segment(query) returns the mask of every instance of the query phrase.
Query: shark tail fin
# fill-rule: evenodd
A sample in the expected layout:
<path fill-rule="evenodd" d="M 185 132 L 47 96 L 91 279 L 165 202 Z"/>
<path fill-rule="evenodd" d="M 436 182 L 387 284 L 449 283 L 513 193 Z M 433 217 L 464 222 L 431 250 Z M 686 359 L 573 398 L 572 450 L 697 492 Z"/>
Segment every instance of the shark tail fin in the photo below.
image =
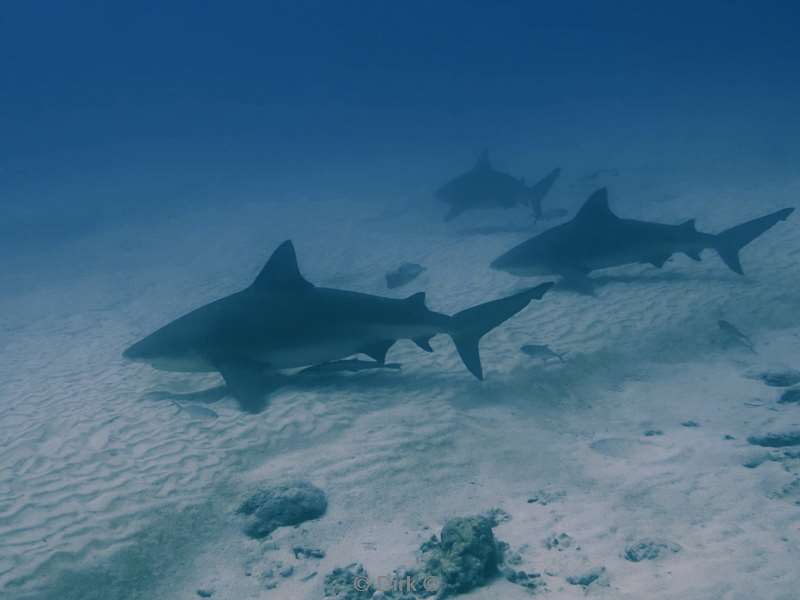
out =
<path fill-rule="evenodd" d="M 532 210 L 535 220 L 538 221 L 542 215 L 542 201 L 560 175 L 561 169 L 556 167 L 542 179 L 533 185 L 528 190 L 528 202 Z"/>
<path fill-rule="evenodd" d="M 747 222 L 724 231 L 716 236 L 714 247 L 727 266 L 736 273 L 743 275 L 743 271 L 739 258 L 739 252 L 742 248 L 768 230 L 778 222 L 786 219 L 793 212 L 794 208 L 787 208 Z"/>
<path fill-rule="evenodd" d="M 540 299 L 554 283 L 548 282 L 508 297 L 492 301 L 461 311 L 452 317 L 452 329 L 451 336 L 458 352 L 467 369 L 479 380 L 483 380 L 483 374 L 479 351 L 479 342 L 481 337 L 523 309 L 534 299 Z"/>

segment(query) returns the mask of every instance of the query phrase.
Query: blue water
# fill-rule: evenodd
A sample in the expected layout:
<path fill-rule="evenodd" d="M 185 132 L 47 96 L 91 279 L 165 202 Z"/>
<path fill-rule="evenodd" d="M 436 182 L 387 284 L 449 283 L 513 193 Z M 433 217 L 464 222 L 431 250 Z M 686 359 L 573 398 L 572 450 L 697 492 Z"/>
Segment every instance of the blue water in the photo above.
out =
<path fill-rule="evenodd" d="M 747 277 L 740 280 L 709 252 L 699 265 L 681 257 L 658 273 L 635 268 L 604 276 L 596 299 L 557 293 L 486 338 L 481 348 L 488 381 L 476 388 L 449 343 L 434 343 L 434 355 L 400 344 L 389 358 L 404 364 L 401 373 L 359 375 L 281 392 L 262 415 L 243 415 L 232 400 L 195 409 L 150 401 L 147 393 L 193 391 L 219 381 L 210 375 L 170 377 L 124 363 L 119 355 L 126 346 L 184 312 L 247 286 L 279 242 L 294 239 L 302 273 L 316 284 L 399 298 L 426 290 L 430 307 L 446 314 L 523 289 L 524 281 L 487 270 L 491 260 L 550 223 L 534 224 L 524 209 L 475 211 L 444 224 L 445 207 L 432 193 L 489 149 L 494 166 L 532 183 L 557 166 L 563 171 L 544 205 L 572 213 L 598 185 L 608 186 L 613 209 L 620 215 L 673 224 L 695 217 L 701 230 L 714 232 L 798 202 L 800 187 L 800 10 L 790 1 L 619 2 L 321 2 L 304 0 L 255 2 L 19 2 L 2 7 L 0 25 L 0 456 L 0 598 L 191 598 L 207 583 L 217 598 L 322 598 L 324 573 L 356 561 L 388 568 L 420 544 L 404 535 L 469 511 L 503 505 L 520 525 L 497 536 L 538 547 L 563 518 L 589 554 L 578 559 L 530 554 L 532 568 L 557 572 L 566 598 L 584 593 L 564 582 L 605 564 L 611 583 L 594 589 L 601 597 L 716 598 L 792 598 L 797 582 L 796 460 L 782 455 L 750 457 L 745 438 L 798 427 L 792 403 L 775 404 L 750 371 L 800 367 L 796 352 L 800 239 L 792 218 L 749 246 L 742 259 Z M 276 588 L 246 582 L 242 564 L 264 564 L 266 551 L 240 539 L 234 508 L 241 490 L 261 479 L 301 473 L 326 485 L 334 517 L 345 525 L 310 531 L 329 551 L 315 579 L 302 572 Z M 644 574 L 620 558 L 621 546 L 656 533 L 683 548 L 672 561 Z M 418 280 L 394 292 L 385 288 L 384 275 L 406 261 L 426 265 Z M 724 317 L 752 336 L 758 356 L 720 339 L 715 323 Z M 566 497 L 552 523 L 524 500 L 539 488 Z M 568 360 L 533 367 L 519 346 L 546 343 Z M 750 510 L 761 518 L 744 536 L 701 538 L 689 522 L 723 532 L 740 527 Z M 400 477 L 395 463 L 445 487 L 436 493 Z M 703 482 L 728 498 L 703 513 Z M 549 464 L 525 449 L 535 430 Z M 751 569 L 771 582 L 767 590 L 740 574 Z M 396 521 L 371 510 L 382 501 L 394 507 Z M 617 496 L 610 482 L 641 475 Z M 616 546 L 605 545 L 627 522 L 632 525 Z M 385 486 L 403 484 L 408 492 L 386 498 Z M 632 442 L 644 430 L 665 430 L 665 435 Z M 735 431 L 736 451 L 716 446 Z M 706 418 L 690 433 L 680 422 Z M 482 457 L 469 440 L 497 452 Z M 628 472 L 613 460 L 639 461 Z M 730 498 L 749 498 L 735 513 Z"/>

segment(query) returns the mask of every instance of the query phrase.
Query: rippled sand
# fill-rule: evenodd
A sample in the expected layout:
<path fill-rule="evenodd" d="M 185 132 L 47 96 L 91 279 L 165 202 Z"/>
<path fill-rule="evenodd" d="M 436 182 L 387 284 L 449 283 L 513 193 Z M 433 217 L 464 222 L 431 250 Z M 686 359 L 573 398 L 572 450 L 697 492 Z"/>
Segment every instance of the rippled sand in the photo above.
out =
<path fill-rule="evenodd" d="M 189 392 L 218 384 L 217 377 L 167 374 L 124 362 L 119 354 L 127 344 L 187 310 L 247 285 L 276 245 L 288 237 L 295 241 L 302 271 L 313 283 L 399 297 L 425 289 L 430 308 L 448 313 L 512 292 L 529 283 L 486 269 L 489 261 L 525 234 L 467 235 L 440 222 L 440 210 L 383 212 L 380 203 L 351 203 L 352 220 L 341 220 L 346 203 L 251 204 L 234 214 L 204 211 L 155 225 L 131 225 L 64 244 L 51 252 L 16 258 L 3 269 L 13 285 L 0 295 L 0 444 L 0 588 L 3 598 L 193 598 L 198 588 L 213 588 L 215 598 L 320 598 L 324 573 L 359 560 L 376 575 L 413 562 L 414 550 L 450 517 L 502 508 L 513 517 L 494 532 L 521 552 L 527 569 L 544 573 L 551 598 L 584 598 L 584 590 L 565 579 L 603 565 L 609 585 L 589 590 L 599 598 L 791 598 L 800 585 L 800 513 L 790 484 L 798 479 L 798 461 L 765 459 L 754 469 L 742 465 L 766 453 L 748 444 L 746 437 L 800 425 L 798 406 L 776 404 L 781 391 L 744 376 L 754 369 L 800 367 L 800 284 L 798 216 L 780 224 L 742 251 L 745 279 L 729 272 L 709 250 L 699 264 L 678 256 L 661 270 L 638 265 L 600 273 L 596 298 L 555 290 L 485 337 L 481 345 L 486 382 L 472 380 L 446 337 L 435 337 L 433 355 L 402 341 L 388 355 L 404 369 L 323 379 L 281 389 L 258 417 L 241 413 L 229 398 L 211 405 L 218 418 L 184 412 L 152 392 Z M 277 550 L 244 537 L 234 511 L 244 490 L 260 480 L 286 476 L 306 477 L 327 491 L 330 507 L 324 519 L 274 534 Z M 612 203 L 619 214 L 674 223 L 696 215 L 699 229 L 713 232 L 800 200 L 799 185 L 728 194 L 724 215 L 710 211 L 722 203 L 703 190 L 650 206 L 627 204 L 612 191 Z M 324 548 L 328 556 L 315 566 L 304 565 L 272 591 L 246 569 L 277 557 L 287 561 L 297 542 Z M 625 545 L 646 537 L 669 539 L 683 550 L 660 561 L 630 563 L 621 556 Z M 428 270 L 406 288 L 387 292 L 382 274 L 406 261 L 423 263 Z M 753 337 L 758 355 L 719 343 L 716 321 L 727 318 Z M 525 343 L 543 343 L 567 354 L 567 364 L 541 364 L 517 350 Z M 469 598 L 528 598 L 522 589 L 501 580 Z M 543 540 L 565 532 L 575 541 L 568 550 L 547 550 Z"/>

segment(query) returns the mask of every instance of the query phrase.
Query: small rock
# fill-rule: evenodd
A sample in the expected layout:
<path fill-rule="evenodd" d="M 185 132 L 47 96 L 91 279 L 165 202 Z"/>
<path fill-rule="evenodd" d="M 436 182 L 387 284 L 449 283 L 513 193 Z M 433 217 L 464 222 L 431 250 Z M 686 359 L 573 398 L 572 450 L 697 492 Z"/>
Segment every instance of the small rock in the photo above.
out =
<path fill-rule="evenodd" d="M 800 404 L 800 388 L 795 388 L 784 391 L 778 401 L 779 404 Z"/>
<path fill-rule="evenodd" d="M 296 559 L 303 558 L 323 559 L 326 555 L 324 551 L 320 549 L 311 548 L 296 546 L 292 550 Z"/>
<path fill-rule="evenodd" d="M 660 436 L 664 435 L 662 430 L 653 429 L 649 429 L 644 432 L 644 436 L 651 437 L 656 436 Z"/>
<path fill-rule="evenodd" d="M 368 574 L 362 564 L 355 563 L 343 568 L 335 568 L 332 572 L 325 576 L 324 587 L 324 594 L 325 598 L 340 600 L 368 600 L 372 598 L 376 590 L 369 582 Z"/>
<path fill-rule="evenodd" d="M 510 522 L 512 518 L 510 514 L 502 509 L 498 508 L 493 508 L 488 511 L 485 516 L 488 520 L 492 522 L 492 528 L 502 523 Z"/>
<path fill-rule="evenodd" d="M 647 560 L 655 560 L 680 551 L 682 547 L 672 542 L 645 538 L 639 541 L 626 547 L 623 555 L 625 559 L 631 562 L 639 562 Z"/>
<path fill-rule="evenodd" d="M 290 565 L 281 569 L 279 573 L 283 578 L 290 577 L 294 572 L 294 567 Z"/>
<path fill-rule="evenodd" d="M 499 572 L 498 567 L 502 559 L 502 551 L 492 532 L 493 522 L 485 517 L 478 516 L 452 519 L 445 524 L 439 540 L 434 537 L 422 546 L 422 567 L 420 571 L 426 575 L 437 577 L 440 584 L 439 597 L 463 593 L 485 584 Z"/>
<path fill-rule="evenodd" d="M 327 509 L 327 500 L 322 490 L 305 481 L 293 481 L 267 487 L 257 492 L 251 496 L 239 507 L 238 512 L 251 517 L 245 528 L 245 533 L 252 538 L 262 538 L 271 534 L 275 529 L 285 526 L 294 526 L 309 520 L 321 517 Z"/>
<path fill-rule="evenodd" d="M 696 421 L 690 420 L 688 420 L 683 422 L 682 421 L 681 425 L 688 428 L 695 428 L 699 427 L 699 425 Z"/>
<path fill-rule="evenodd" d="M 789 446 L 800 445 L 800 431 L 792 431 L 794 432 L 776 433 L 771 433 L 761 436 L 751 436 L 746 439 L 751 444 L 766 447 L 776 448 Z"/>
<path fill-rule="evenodd" d="M 573 538 L 566 533 L 562 533 L 558 535 L 554 534 L 548 537 L 544 542 L 545 547 L 549 550 L 553 550 L 562 551 L 572 546 L 573 542 Z"/>
<path fill-rule="evenodd" d="M 549 346 L 545 345 L 528 344 L 522 346 L 520 349 L 522 353 L 545 362 L 549 359 L 557 359 L 563 363 L 564 362 L 563 353 L 558 353 L 552 350 Z"/>
<path fill-rule="evenodd" d="M 771 460 L 771 456 L 768 454 L 758 454 L 760 455 L 753 456 L 742 463 L 742 466 L 749 469 L 754 469 L 762 465 L 765 461 Z"/>
<path fill-rule="evenodd" d="M 202 588 L 196 591 L 197 595 L 202 598 L 211 598 L 214 594 L 214 590 L 210 589 Z"/>
<path fill-rule="evenodd" d="M 736 438 L 734 436 L 727 434 L 723 436 L 724 441 L 725 440 L 735 440 Z"/>
<path fill-rule="evenodd" d="M 783 371 L 770 371 L 761 373 L 755 376 L 767 385 L 773 387 L 788 387 L 800 383 L 800 371 L 790 369 Z"/>
<path fill-rule="evenodd" d="M 570 576 L 565 579 L 572 585 L 578 585 L 587 588 L 593 584 L 604 586 L 608 585 L 607 571 L 605 567 L 598 567 L 582 575 Z"/>
<path fill-rule="evenodd" d="M 530 504 L 535 503 L 542 506 L 546 506 L 551 503 L 560 500 L 566 496 L 566 492 L 562 491 L 552 491 L 542 490 L 531 495 L 527 501 Z"/>
<path fill-rule="evenodd" d="M 539 573 L 530 573 L 523 571 L 516 571 L 512 569 L 503 568 L 502 573 L 503 577 L 508 581 L 514 584 L 519 585 L 531 591 L 538 591 L 547 586 Z"/>
<path fill-rule="evenodd" d="M 403 286 L 417 278 L 420 274 L 426 270 L 425 267 L 415 263 L 404 263 L 395 270 L 385 274 L 388 289 L 392 289 Z"/>

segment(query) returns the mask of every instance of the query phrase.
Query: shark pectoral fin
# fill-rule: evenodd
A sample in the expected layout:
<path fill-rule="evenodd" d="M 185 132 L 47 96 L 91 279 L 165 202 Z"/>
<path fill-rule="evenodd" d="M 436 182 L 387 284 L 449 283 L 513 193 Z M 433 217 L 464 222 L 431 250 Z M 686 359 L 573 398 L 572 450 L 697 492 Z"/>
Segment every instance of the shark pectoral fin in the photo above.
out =
<path fill-rule="evenodd" d="M 364 354 L 381 364 L 384 364 L 387 352 L 396 340 L 385 340 L 373 343 L 360 350 L 359 352 Z"/>
<path fill-rule="evenodd" d="M 427 352 L 433 352 L 433 349 L 430 344 L 430 340 L 433 336 L 426 337 L 414 338 L 413 341 L 417 346 Z"/>
<path fill-rule="evenodd" d="M 242 410 L 253 414 L 261 412 L 266 406 L 266 395 L 285 384 L 286 378 L 276 373 L 266 373 L 267 365 L 243 358 L 225 358 L 211 361 L 214 366 L 221 374 L 230 392 L 237 400 Z"/>

